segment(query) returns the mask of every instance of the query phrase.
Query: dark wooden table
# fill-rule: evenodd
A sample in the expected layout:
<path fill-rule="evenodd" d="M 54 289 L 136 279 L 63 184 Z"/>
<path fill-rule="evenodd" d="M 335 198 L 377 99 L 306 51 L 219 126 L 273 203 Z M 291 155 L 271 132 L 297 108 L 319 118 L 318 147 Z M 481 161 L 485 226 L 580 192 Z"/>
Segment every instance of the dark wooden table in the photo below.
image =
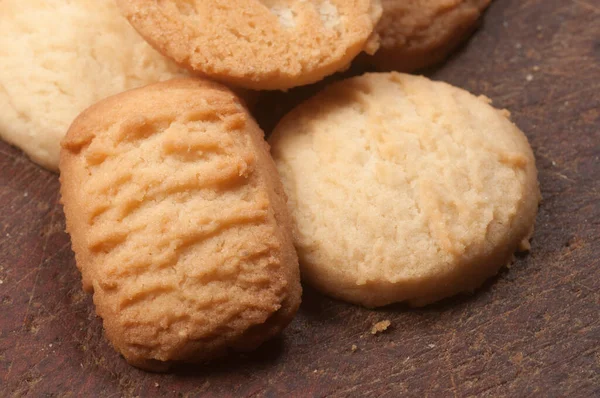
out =
<path fill-rule="evenodd" d="M 95 315 L 90 296 L 82 292 L 60 205 L 57 176 L 33 165 L 19 151 L 0 142 L 0 396 L 87 396 L 102 397 L 167 395 L 172 396 L 389 396 L 587 397 L 600 396 L 600 22 L 600 0 L 495 0 L 473 40 L 444 66 L 430 73 L 434 77 L 491 97 L 496 105 L 510 109 L 517 124 L 527 133 L 536 154 L 544 200 L 538 216 L 532 251 L 472 296 L 452 299 L 425 309 L 410 309 L 402 305 L 371 311 L 329 299 L 307 288 L 299 314 L 281 338 L 266 344 L 257 352 L 204 366 L 189 367 L 174 374 L 150 374 L 131 368 L 113 351 L 103 337 L 101 323 Z M 270 126 L 276 112 L 269 103 L 291 104 L 279 94 L 271 94 L 260 112 L 264 126 Z M 374 322 L 390 319 L 391 329 L 375 336 L 369 333 Z M 288 94 L 296 99 L 312 90 L 303 89 Z"/>

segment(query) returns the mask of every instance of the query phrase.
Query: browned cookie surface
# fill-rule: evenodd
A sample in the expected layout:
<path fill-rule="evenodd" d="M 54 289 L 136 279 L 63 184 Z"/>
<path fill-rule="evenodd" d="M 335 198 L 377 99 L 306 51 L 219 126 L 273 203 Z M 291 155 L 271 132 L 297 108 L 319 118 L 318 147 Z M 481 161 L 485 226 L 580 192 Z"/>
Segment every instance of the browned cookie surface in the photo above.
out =
<path fill-rule="evenodd" d="M 300 302 L 300 290 L 297 260 L 291 240 L 291 231 L 283 192 L 261 131 L 237 98 L 223 86 L 196 79 L 181 79 L 149 86 L 112 97 L 88 109 L 73 124 L 64 140 L 61 155 L 61 189 L 68 229 L 86 290 L 92 290 L 98 314 L 102 317 L 107 337 L 131 364 L 145 368 L 161 369 L 173 361 L 194 361 L 210 359 L 232 349 L 251 349 L 280 331 L 292 318 Z"/>
<path fill-rule="evenodd" d="M 253 89 L 285 89 L 318 81 L 324 77 L 344 68 L 364 49 L 371 51 L 377 47 L 376 38 L 372 37 L 381 13 L 380 0 L 197 0 L 178 1 L 170 0 L 150 2 L 142 0 L 118 0 L 123 13 L 140 33 L 160 51 L 182 65 L 217 80 Z"/>

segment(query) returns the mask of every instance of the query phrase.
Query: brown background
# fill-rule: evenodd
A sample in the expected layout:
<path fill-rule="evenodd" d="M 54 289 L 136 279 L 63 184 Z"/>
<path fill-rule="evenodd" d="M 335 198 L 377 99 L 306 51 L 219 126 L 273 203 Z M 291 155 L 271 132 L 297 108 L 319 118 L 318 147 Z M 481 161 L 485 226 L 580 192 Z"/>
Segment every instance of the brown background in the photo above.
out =
<path fill-rule="evenodd" d="M 519 257 L 514 265 L 471 297 L 456 298 L 425 309 L 410 309 L 401 305 L 373 312 L 326 298 L 307 288 L 299 314 L 281 338 L 267 344 L 256 353 L 205 366 L 190 367 L 175 374 L 149 374 L 129 367 L 109 346 L 102 335 L 101 321 L 95 316 L 90 296 L 83 293 L 64 225 L 64 217 L 58 201 L 58 177 L 33 165 L 19 151 L 0 142 L 0 396 L 93 396 L 102 397 L 167 395 L 182 396 L 389 396 L 583 397 L 600 396 L 600 260 L 600 0 L 496 0 L 485 17 L 483 26 L 470 43 L 431 76 L 491 97 L 497 106 L 510 109 L 517 124 L 526 132 L 536 153 L 544 201 L 539 214 L 531 254 Z M 388 318 L 393 324 L 388 332 L 375 336 L 368 334 L 372 323 Z M 264 126 L 272 125 L 276 111 L 266 104 L 260 113 Z M 275 93 L 268 101 L 291 103 Z M 312 89 L 301 89 L 293 97 L 305 95 Z"/>

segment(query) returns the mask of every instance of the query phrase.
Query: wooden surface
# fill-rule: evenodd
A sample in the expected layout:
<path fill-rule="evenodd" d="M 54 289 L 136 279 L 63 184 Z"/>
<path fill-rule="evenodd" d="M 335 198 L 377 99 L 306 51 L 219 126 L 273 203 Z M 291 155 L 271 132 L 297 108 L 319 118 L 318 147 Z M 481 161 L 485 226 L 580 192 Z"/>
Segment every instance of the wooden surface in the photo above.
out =
<path fill-rule="evenodd" d="M 544 201 L 539 213 L 532 251 L 471 297 L 456 298 L 425 309 L 410 309 L 401 305 L 373 312 L 326 298 L 306 288 L 300 312 L 283 336 L 248 356 L 236 356 L 208 366 L 187 367 L 174 374 L 150 374 L 129 367 L 106 343 L 89 295 L 82 292 L 58 198 L 57 176 L 37 168 L 16 149 L 0 144 L 0 396 L 89 396 L 102 397 L 167 395 L 172 396 L 389 396 L 585 397 L 600 396 L 600 244 L 600 0 L 495 0 L 473 40 L 445 65 L 430 75 L 492 98 L 497 106 L 510 109 L 517 124 L 527 133 L 537 158 Z M 272 125 L 273 115 L 292 103 L 276 94 L 270 99 L 285 106 L 264 106 L 260 113 L 264 126 Z M 392 328 L 376 337 L 369 333 L 372 323 L 389 318 Z M 290 93 L 295 98 L 311 92 L 311 88 Z"/>

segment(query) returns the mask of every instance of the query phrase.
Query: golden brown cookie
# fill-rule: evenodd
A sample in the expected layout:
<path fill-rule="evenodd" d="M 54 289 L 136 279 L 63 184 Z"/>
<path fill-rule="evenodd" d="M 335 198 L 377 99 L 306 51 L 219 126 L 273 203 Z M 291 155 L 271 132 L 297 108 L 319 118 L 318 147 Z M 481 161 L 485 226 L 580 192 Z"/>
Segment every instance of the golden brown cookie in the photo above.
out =
<path fill-rule="evenodd" d="M 154 47 L 183 66 L 220 81 L 252 89 L 285 89 L 318 81 L 324 77 L 348 66 L 352 59 L 364 49 L 371 52 L 378 46 L 373 32 L 381 14 L 380 0 L 190 0 L 183 1 L 171 0 L 149 2 L 142 0 L 118 0 L 121 10 L 131 23 Z"/>
<path fill-rule="evenodd" d="M 376 29 L 380 36 L 380 48 L 370 59 L 373 64 L 381 70 L 395 70 L 405 72 L 410 72 L 433 65 L 442 61 L 471 34 L 476 27 L 481 14 L 489 4 L 491 0 L 382 0 L 383 15 Z"/>
<path fill-rule="evenodd" d="M 98 314 L 102 317 L 107 337 L 132 365 L 147 369 L 161 370 L 176 362 L 193 362 L 211 359 L 228 351 L 252 349 L 279 332 L 289 323 L 299 306 L 301 291 L 297 258 L 292 242 L 291 223 L 286 207 L 286 199 L 262 132 L 236 96 L 224 86 L 197 79 L 179 79 L 140 88 L 111 97 L 89 108 L 74 121 L 63 142 L 60 161 L 62 201 L 78 267 L 82 271 L 84 289 L 93 292 Z"/>
<path fill-rule="evenodd" d="M 273 156 L 289 199 L 288 203 L 297 231 L 295 238 L 303 277 L 310 284 L 332 296 L 370 307 L 405 301 L 413 305 L 424 305 L 460 292 L 471 291 L 512 261 L 515 251 L 528 248 L 534 225 L 539 198 L 535 159 L 526 137 L 507 117 L 507 112 L 494 109 L 486 98 L 476 97 L 461 89 L 420 77 L 395 73 L 380 73 L 361 76 L 334 84 L 295 109 L 280 122 L 270 139 Z"/>

